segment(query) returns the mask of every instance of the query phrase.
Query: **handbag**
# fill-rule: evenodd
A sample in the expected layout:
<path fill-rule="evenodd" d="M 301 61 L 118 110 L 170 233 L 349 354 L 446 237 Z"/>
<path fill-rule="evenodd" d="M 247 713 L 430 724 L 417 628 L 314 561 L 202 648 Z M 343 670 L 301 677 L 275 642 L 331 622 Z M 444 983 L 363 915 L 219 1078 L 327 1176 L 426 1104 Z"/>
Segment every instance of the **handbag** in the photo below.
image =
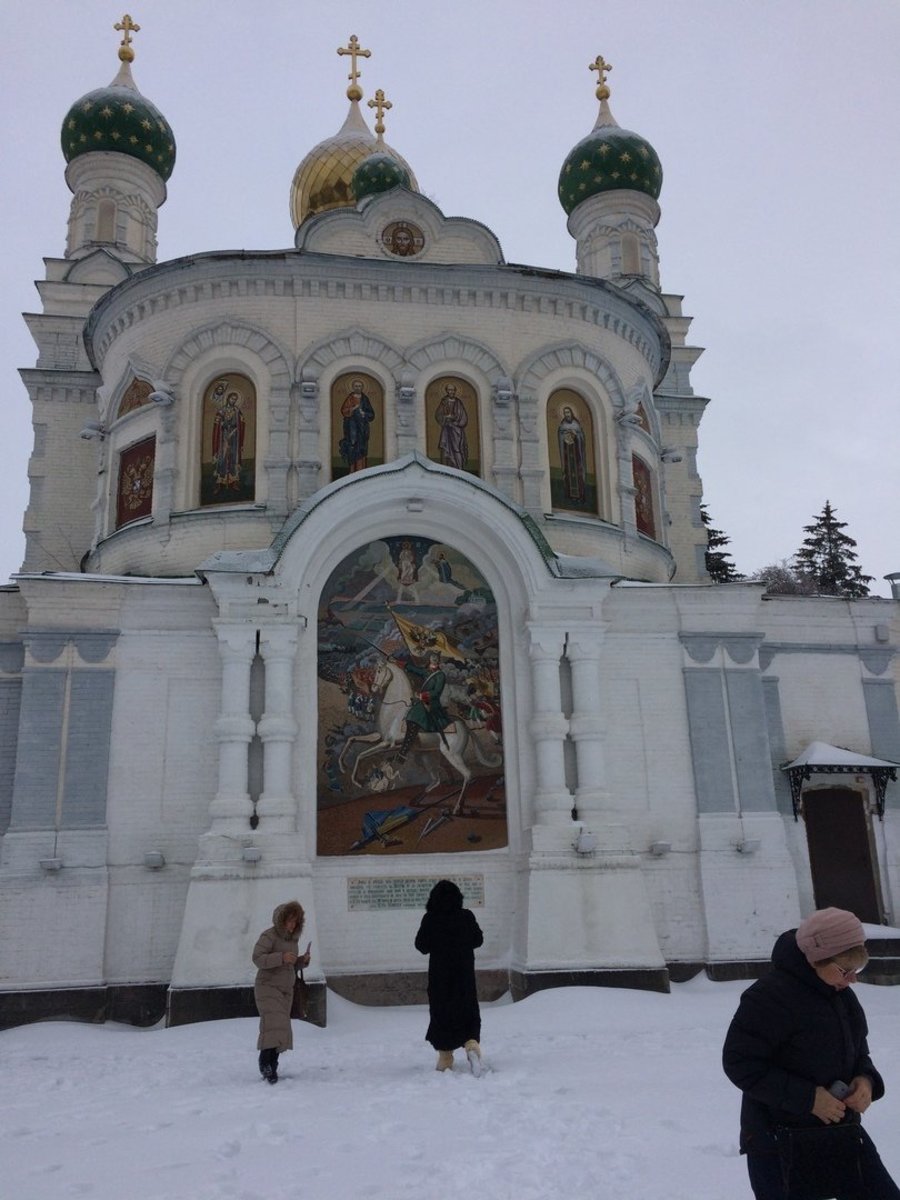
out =
<path fill-rule="evenodd" d="M 863 1142 L 860 1124 L 853 1123 L 818 1127 L 798 1127 L 778 1126 L 775 1130 L 775 1139 L 778 1149 L 786 1195 L 792 1195 L 794 1190 L 806 1200 L 830 1200 L 837 1195 L 864 1199 L 861 1154 Z"/>
<path fill-rule="evenodd" d="M 290 1017 L 293 1019 L 306 1020 L 308 1015 L 308 1008 L 309 988 L 305 981 L 302 967 L 295 979 Z"/>

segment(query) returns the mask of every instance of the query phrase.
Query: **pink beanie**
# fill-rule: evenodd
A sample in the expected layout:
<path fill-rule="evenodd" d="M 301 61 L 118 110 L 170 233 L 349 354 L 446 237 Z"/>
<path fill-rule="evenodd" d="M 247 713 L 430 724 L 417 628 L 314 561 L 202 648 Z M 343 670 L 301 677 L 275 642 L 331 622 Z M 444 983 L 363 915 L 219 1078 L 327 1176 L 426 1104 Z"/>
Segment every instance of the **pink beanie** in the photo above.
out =
<path fill-rule="evenodd" d="M 865 935 L 862 925 L 856 916 L 851 912 L 833 907 L 829 907 L 815 912 L 801 923 L 796 932 L 797 944 L 811 966 L 865 943 Z"/>

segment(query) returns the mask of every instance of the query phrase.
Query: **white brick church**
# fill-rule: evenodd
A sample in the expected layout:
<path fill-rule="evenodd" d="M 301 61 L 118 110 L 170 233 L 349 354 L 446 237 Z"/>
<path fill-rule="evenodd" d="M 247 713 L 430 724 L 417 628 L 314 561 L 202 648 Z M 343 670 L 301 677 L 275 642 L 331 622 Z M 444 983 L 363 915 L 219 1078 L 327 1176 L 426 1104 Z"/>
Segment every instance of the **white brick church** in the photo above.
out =
<path fill-rule="evenodd" d="M 892 923 L 900 910 L 898 601 L 768 597 L 759 583 L 710 584 L 696 455 L 705 399 L 692 391 L 689 319 L 661 284 L 656 238 L 662 171 L 655 149 L 612 117 L 603 58 L 594 63 L 599 114 L 575 113 L 558 192 L 576 248 L 574 273 L 506 264 L 496 234 L 474 219 L 447 216 L 420 192 L 412 166 L 384 140 L 385 96 L 363 97 L 359 41 L 340 48 L 351 64 L 345 124 L 300 161 L 290 190 L 295 244 L 281 251 L 212 252 L 157 262 L 157 221 L 175 159 L 174 133 L 131 76 L 133 22 L 124 17 L 116 78 L 74 102 L 61 128 L 70 203 L 67 244 L 38 284 L 42 311 L 25 316 L 37 346 L 37 365 L 21 372 L 34 410 L 25 562 L 0 599 L 0 1025 L 58 1015 L 172 1023 L 252 1012 L 250 948 L 278 902 L 297 897 L 306 909 L 316 1019 L 325 1020 L 325 985 L 364 1003 L 422 1000 L 425 974 L 412 940 L 428 890 L 439 877 L 457 879 L 486 934 L 477 962 L 485 996 L 573 983 L 661 988 L 703 967 L 716 977 L 746 973 L 768 955 L 774 935 L 820 904 L 851 907 L 868 923 Z"/>

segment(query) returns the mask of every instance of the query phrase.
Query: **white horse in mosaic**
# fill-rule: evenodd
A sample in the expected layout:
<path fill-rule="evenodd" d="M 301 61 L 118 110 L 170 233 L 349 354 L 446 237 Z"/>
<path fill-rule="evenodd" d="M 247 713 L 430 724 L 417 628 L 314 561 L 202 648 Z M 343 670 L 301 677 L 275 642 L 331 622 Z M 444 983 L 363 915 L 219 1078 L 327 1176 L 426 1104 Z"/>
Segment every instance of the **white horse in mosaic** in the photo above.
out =
<path fill-rule="evenodd" d="M 407 713 L 414 694 L 414 687 L 404 669 L 385 659 L 376 670 L 372 689 L 379 697 L 374 718 L 376 728 L 369 733 L 350 736 L 337 759 L 339 768 L 345 771 L 347 756 L 352 746 L 362 743 L 366 746 L 357 756 L 349 778 L 355 786 L 360 786 L 359 771 L 362 764 L 367 760 L 399 749 L 403 741 Z M 486 757 L 464 721 L 458 717 L 440 733 L 421 731 L 410 753 L 438 751 L 463 781 L 453 809 L 454 815 L 459 812 L 472 772 L 465 760 L 470 748 L 481 766 L 497 769 L 503 764 L 500 756 Z M 426 790 L 431 791 L 440 783 L 436 776 Z"/>

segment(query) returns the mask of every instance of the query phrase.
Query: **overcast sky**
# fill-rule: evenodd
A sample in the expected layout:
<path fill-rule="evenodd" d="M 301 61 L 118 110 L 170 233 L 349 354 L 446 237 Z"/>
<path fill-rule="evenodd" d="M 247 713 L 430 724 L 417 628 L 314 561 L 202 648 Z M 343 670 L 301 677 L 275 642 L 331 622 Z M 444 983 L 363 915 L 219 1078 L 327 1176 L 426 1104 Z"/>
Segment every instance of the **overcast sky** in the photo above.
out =
<path fill-rule="evenodd" d="M 597 107 L 589 64 L 599 52 L 611 63 L 611 108 L 620 125 L 642 133 L 658 151 L 664 170 L 659 237 L 663 288 L 685 296 L 685 311 L 695 318 L 688 341 L 706 350 L 693 372 L 694 389 L 711 400 L 700 428 L 700 469 L 712 522 L 729 535 L 735 564 L 745 572 L 792 555 L 827 498 L 857 542 L 862 570 L 875 577 L 872 594 L 891 594 L 882 576 L 900 569 L 898 536 L 900 417 L 894 351 L 900 338 L 900 114 L 894 81 L 900 32 L 898 0 L 468 0 L 439 4 L 411 0 L 127 0 L 136 23 L 134 77 L 174 128 L 179 153 L 159 222 L 159 259 L 208 250 L 278 248 L 293 245 L 288 196 L 295 167 L 314 144 L 337 131 L 345 118 L 348 61 L 334 52 L 354 32 L 372 52 L 360 80 L 368 99 L 380 86 L 394 105 L 387 118 L 387 140 L 411 163 L 421 189 L 447 213 L 479 219 L 497 233 L 508 261 L 575 271 L 575 252 L 556 193 L 559 169 L 570 148 L 593 127 Z M 0 378 L 5 452 L 0 480 L 0 581 L 20 567 L 31 409 L 16 370 L 35 363 L 35 348 L 19 314 L 40 309 L 33 281 L 43 276 L 43 257 L 63 254 L 70 199 L 59 142 L 61 122 L 72 101 L 115 76 L 121 7 L 107 0 L 0 0 L 0 78 L 3 287 L 0 291 Z"/>

